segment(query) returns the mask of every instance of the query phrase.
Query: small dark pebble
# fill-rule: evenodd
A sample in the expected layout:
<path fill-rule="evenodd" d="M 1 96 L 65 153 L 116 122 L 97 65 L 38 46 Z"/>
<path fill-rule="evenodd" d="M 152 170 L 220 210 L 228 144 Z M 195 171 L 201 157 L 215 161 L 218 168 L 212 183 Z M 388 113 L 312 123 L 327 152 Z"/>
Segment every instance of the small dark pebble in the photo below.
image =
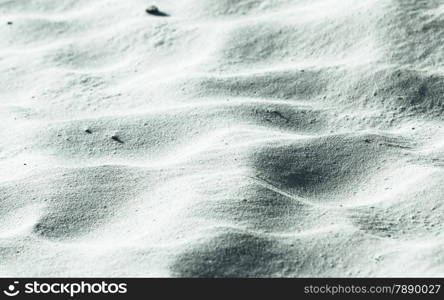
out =
<path fill-rule="evenodd" d="M 154 5 L 152 5 L 146 9 L 146 12 L 149 13 L 158 13 L 159 11 L 158 7 Z"/>
<path fill-rule="evenodd" d="M 111 139 L 119 143 L 123 143 L 123 142 L 117 135 L 113 135 L 112 137 L 111 135 Z"/>
<path fill-rule="evenodd" d="M 285 117 L 282 113 L 276 110 L 272 110 L 274 111 L 269 111 L 273 114 L 274 114 L 279 117 L 283 119 L 287 122 L 291 121 L 288 119 L 290 118 Z"/>
<path fill-rule="evenodd" d="M 157 6 L 153 5 L 149 7 L 145 10 L 146 12 L 146 13 L 156 16 L 167 16 L 169 15 L 159 10 Z"/>
<path fill-rule="evenodd" d="M 85 132 L 89 134 L 92 134 L 92 131 L 89 129 L 85 129 Z"/>
<path fill-rule="evenodd" d="M 8 25 L 12 25 L 14 23 L 12 21 L 8 21 L 7 24 Z"/>
<path fill-rule="evenodd" d="M 372 140 L 367 138 L 368 139 L 363 140 L 367 143 L 371 143 L 372 141 Z"/>

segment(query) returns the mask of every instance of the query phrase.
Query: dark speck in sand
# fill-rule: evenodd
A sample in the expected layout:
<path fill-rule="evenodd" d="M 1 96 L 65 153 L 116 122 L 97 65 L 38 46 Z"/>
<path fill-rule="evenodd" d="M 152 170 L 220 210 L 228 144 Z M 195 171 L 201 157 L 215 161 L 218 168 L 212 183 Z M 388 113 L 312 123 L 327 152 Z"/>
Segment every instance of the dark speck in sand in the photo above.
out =
<path fill-rule="evenodd" d="M 164 12 L 160 11 L 157 6 L 153 5 L 144 10 L 147 11 L 145 12 L 151 15 L 164 17 L 169 16 L 169 15 Z"/>
<path fill-rule="evenodd" d="M 111 139 L 119 143 L 123 143 L 123 142 L 120 138 L 120 137 L 116 135 L 112 135 L 114 136 L 111 136 Z"/>
<path fill-rule="evenodd" d="M 279 117 L 283 119 L 287 122 L 291 121 L 288 119 L 290 118 L 285 117 L 281 112 L 274 110 L 270 112 L 273 114 L 274 114 Z"/>
<path fill-rule="evenodd" d="M 85 132 L 89 134 L 92 134 L 92 131 L 89 129 L 85 129 Z"/>
<path fill-rule="evenodd" d="M 8 21 L 7 24 L 8 25 L 12 25 L 14 23 L 12 21 Z"/>
<path fill-rule="evenodd" d="M 372 141 L 372 140 L 367 138 L 367 139 L 364 140 L 366 144 L 367 143 L 371 143 Z"/>

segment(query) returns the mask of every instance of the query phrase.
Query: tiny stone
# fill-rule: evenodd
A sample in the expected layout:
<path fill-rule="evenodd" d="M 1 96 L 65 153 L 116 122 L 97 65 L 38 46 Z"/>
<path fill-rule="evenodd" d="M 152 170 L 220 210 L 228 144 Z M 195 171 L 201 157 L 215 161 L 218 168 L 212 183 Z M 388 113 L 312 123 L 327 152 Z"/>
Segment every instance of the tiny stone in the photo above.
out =
<path fill-rule="evenodd" d="M 122 143 L 124 142 L 116 135 L 112 135 L 114 136 L 111 136 L 111 139 L 117 142 Z"/>
<path fill-rule="evenodd" d="M 85 129 L 85 132 L 89 134 L 90 134 L 93 132 L 89 129 Z"/>
<path fill-rule="evenodd" d="M 161 11 L 160 11 L 158 7 L 154 5 L 153 5 L 149 7 L 145 10 L 146 12 L 146 13 L 156 16 L 160 16 L 165 17 L 169 15 L 165 13 Z"/>
<path fill-rule="evenodd" d="M 159 10 L 157 6 L 153 5 L 152 5 L 146 9 L 146 12 L 150 14 L 155 14 L 159 13 Z"/>
<path fill-rule="evenodd" d="M 7 24 L 8 25 L 12 25 L 14 23 L 12 21 L 8 21 Z"/>

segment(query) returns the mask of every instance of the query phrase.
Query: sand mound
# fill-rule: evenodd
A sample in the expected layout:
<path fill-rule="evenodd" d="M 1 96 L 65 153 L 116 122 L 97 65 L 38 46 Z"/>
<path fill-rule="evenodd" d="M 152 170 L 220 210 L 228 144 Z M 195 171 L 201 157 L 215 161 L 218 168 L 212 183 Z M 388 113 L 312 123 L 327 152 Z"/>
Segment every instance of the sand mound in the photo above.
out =
<path fill-rule="evenodd" d="M 156 1 L 163 15 L 146 14 L 146 1 L 0 0 L 0 96 L 1 139 L 0 144 L 0 276 L 181 276 L 204 277 L 312 276 L 444 276 L 443 200 L 443 174 L 444 12 L 442 1 L 318 0 L 218 0 Z"/>

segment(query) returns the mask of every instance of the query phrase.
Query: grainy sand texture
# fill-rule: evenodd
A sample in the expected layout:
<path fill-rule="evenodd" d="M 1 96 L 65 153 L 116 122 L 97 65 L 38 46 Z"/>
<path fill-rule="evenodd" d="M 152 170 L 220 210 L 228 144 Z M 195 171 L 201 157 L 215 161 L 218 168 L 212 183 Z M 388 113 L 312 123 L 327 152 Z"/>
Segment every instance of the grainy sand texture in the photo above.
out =
<path fill-rule="evenodd" d="M 305 277 L 444 276 L 444 0 L 157 0 L 0 0 L 0 276 L 76 276 L 213 277 Z"/>

